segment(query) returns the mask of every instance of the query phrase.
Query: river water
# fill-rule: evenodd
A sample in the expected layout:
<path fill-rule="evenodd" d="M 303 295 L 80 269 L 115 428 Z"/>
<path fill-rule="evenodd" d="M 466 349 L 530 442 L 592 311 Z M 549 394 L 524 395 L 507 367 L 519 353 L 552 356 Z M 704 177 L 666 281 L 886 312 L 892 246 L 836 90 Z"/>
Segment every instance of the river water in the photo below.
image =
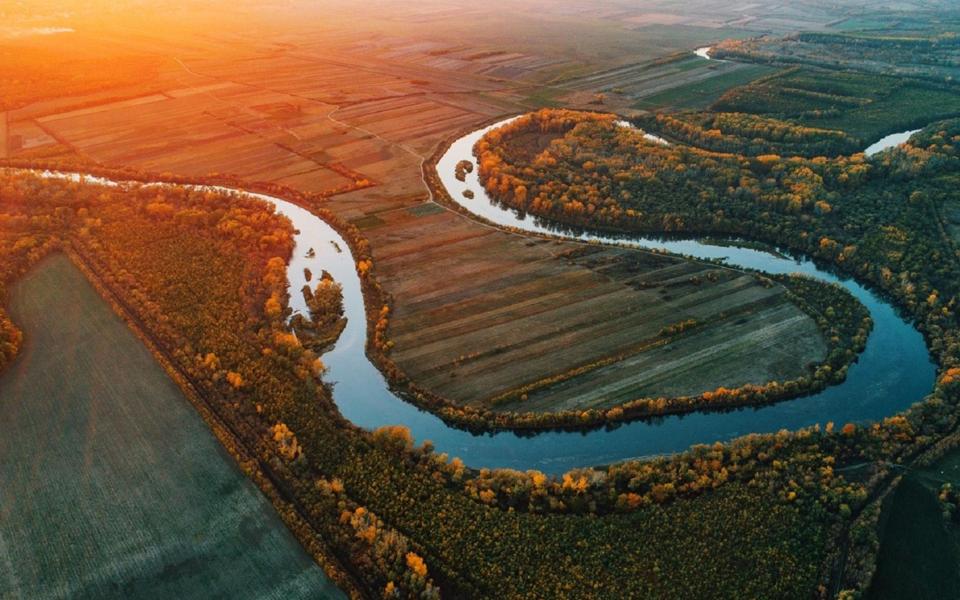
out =
<path fill-rule="evenodd" d="M 871 145 L 864 150 L 864 154 L 869 157 L 879 153 L 890 148 L 895 147 L 909 140 L 912 135 L 922 130 L 916 129 L 903 132 L 891 134 L 882 138 L 875 143 Z"/>
<path fill-rule="evenodd" d="M 711 245 L 692 240 L 666 241 L 638 236 L 621 238 L 586 232 L 573 232 L 499 207 L 488 198 L 477 178 L 477 165 L 471 148 L 481 136 L 504 121 L 464 136 L 452 144 L 436 166 L 442 182 L 455 202 L 489 223 L 579 241 L 667 251 L 701 259 L 724 259 L 729 266 L 755 269 L 772 274 L 801 273 L 826 282 L 839 283 L 861 301 L 871 313 L 875 327 L 858 362 L 850 367 L 846 381 L 810 396 L 756 408 L 665 417 L 586 432 L 551 431 L 523 436 L 508 432 L 478 435 L 448 426 L 441 419 L 404 401 L 390 389 L 383 375 L 366 357 L 367 326 L 359 276 L 348 244 L 331 226 L 305 209 L 279 198 L 217 187 L 216 191 L 247 194 L 272 204 L 279 213 L 289 217 L 297 231 L 293 258 L 288 267 L 292 310 L 307 313 L 301 289 L 305 283 L 304 268 L 318 274 L 326 269 L 342 287 L 347 324 L 335 347 L 323 356 L 336 403 L 343 415 L 358 426 L 370 429 L 386 425 L 406 425 L 418 443 L 430 439 L 438 451 L 462 458 L 470 467 L 537 469 L 553 475 L 574 468 L 681 451 L 694 444 L 724 441 L 746 434 L 792 430 L 816 424 L 875 421 L 894 414 L 923 398 L 932 388 L 936 372 L 921 334 L 898 315 L 892 306 L 856 282 L 820 269 L 811 260 L 787 258 L 754 249 Z M 46 177 L 86 181 L 93 184 L 123 185 L 100 178 L 45 172 Z M 462 183 L 453 174 L 459 160 L 471 160 L 475 167 Z M 468 201 L 461 193 L 471 189 L 476 197 Z"/>

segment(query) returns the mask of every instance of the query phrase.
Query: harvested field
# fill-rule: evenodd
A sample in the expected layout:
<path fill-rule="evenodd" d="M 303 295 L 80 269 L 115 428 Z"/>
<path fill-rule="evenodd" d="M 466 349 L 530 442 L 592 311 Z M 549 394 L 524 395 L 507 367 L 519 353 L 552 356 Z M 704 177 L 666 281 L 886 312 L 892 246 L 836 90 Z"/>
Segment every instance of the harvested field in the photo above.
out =
<path fill-rule="evenodd" d="M 707 61 L 690 53 L 685 53 L 682 57 L 668 61 L 664 60 L 625 66 L 603 72 L 598 72 L 564 84 L 568 88 L 607 91 L 618 90 L 622 93 L 633 96 L 654 93 L 664 88 L 673 87 L 691 81 L 715 76 L 713 71 L 722 71 L 728 68 L 729 63 Z"/>
<path fill-rule="evenodd" d="M 785 379 L 800 372 L 805 363 L 822 359 L 824 355 L 824 346 L 813 323 L 789 304 L 783 302 L 769 306 L 745 306 L 739 317 L 726 318 L 699 331 L 694 335 L 682 336 L 662 346 L 656 346 L 609 366 L 587 373 L 566 384 L 560 384 L 532 394 L 526 402 L 502 405 L 505 409 L 540 411 L 610 407 L 643 397 L 694 395 L 706 391 L 717 381 L 727 388 Z"/>
<path fill-rule="evenodd" d="M 26 344 L 19 359 L 0 379 L 0 456 L 0 598 L 116 597 L 203 598 L 343 597 L 292 536 L 269 503 L 239 468 L 142 344 L 63 255 L 47 259 L 12 290 L 10 307 L 12 316 L 25 332 Z"/>
<path fill-rule="evenodd" d="M 677 14 L 661 13 L 642 13 L 638 15 L 625 18 L 624 21 L 632 24 L 644 26 L 649 25 L 673 25 L 685 22 L 688 18 Z"/>
<path fill-rule="evenodd" d="M 605 108 L 626 113 L 632 110 L 674 107 L 679 108 L 706 107 L 731 87 L 748 83 L 759 77 L 775 72 L 771 67 L 725 61 L 707 61 L 690 52 L 684 51 L 656 60 L 623 65 L 556 83 L 551 87 L 539 89 L 528 97 L 527 101 L 536 107 L 562 105 L 576 107 L 597 108 L 596 93 L 602 93 Z"/>
<path fill-rule="evenodd" d="M 713 77 L 686 82 L 642 96 L 634 107 L 644 109 L 672 108 L 681 109 L 702 109 L 708 107 L 727 91 L 735 87 L 747 84 L 755 80 L 776 73 L 776 68 L 766 66 L 736 63 L 724 63 L 730 66 L 714 72 Z"/>
<path fill-rule="evenodd" d="M 9 147 L 11 152 L 15 152 L 21 150 L 29 150 L 36 147 L 56 145 L 56 141 L 38 126 L 34 123 L 29 121 L 22 121 L 10 128 L 9 134 L 13 136 L 18 136 L 19 140 L 19 146 L 12 144 Z"/>
<path fill-rule="evenodd" d="M 648 395 L 683 394 L 794 377 L 804 373 L 807 364 L 824 359 L 825 345 L 813 321 L 785 298 L 781 287 L 765 288 L 750 275 L 702 264 L 633 251 L 594 248 L 527 239 L 480 228 L 444 213 L 416 218 L 408 212 L 380 215 L 380 224 L 367 230 L 378 251 L 378 269 L 395 298 L 393 359 L 420 385 L 460 403 L 480 405 L 520 387 L 600 363 L 613 362 L 534 395 L 521 407 L 532 410 L 605 406 Z M 692 318 L 704 326 L 675 336 L 661 336 L 662 329 Z M 423 283 L 426 272 L 445 274 L 426 287 Z M 503 409 L 517 409 L 522 405 L 508 402 Z"/>
<path fill-rule="evenodd" d="M 249 108 L 278 100 L 278 95 L 253 91 L 240 85 L 188 94 L 182 89 L 171 95 L 157 95 L 42 117 L 36 120 L 37 124 L 52 135 L 67 140 L 80 152 L 108 164 L 121 164 L 149 171 L 170 171 L 188 175 L 203 175 L 215 172 L 243 174 L 255 181 L 280 179 L 294 174 L 311 173 L 311 184 L 306 191 L 322 191 L 350 184 L 352 180 L 335 171 L 312 153 L 308 141 L 299 140 L 287 130 L 296 127 L 298 118 L 310 118 L 311 112 L 288 119 L 277 119 Z M 332 107 L 311 108 L 320 114 L 331 111 Z"/>
<path fill-rule="evenodd" d="M 499 86 L 483 76 L 433 69 L 421 72 L 416 65 L 381 64 L 366 57 L 331 58 L 328 48 L 306 47 L 295 53 L 272 53 L 242 60 L 193 56 L 172 59 L 155 86 L 159 91 L 126 97 L 125 91 L 101 92 L 33 104 L 11 112 L 12 129 L 23 138 L 22 152 L 62 145 L 93 161 L 109 165 L 194 176 L 222 173 L 243 177 L 247 181 L 279 183 L 309 193 L 334 194 L 362 185 L 390 183 L 395 190 L 423 193 L 418 164 L 445 134 L 504 111 L 502 102 L 476 96 Z"/>

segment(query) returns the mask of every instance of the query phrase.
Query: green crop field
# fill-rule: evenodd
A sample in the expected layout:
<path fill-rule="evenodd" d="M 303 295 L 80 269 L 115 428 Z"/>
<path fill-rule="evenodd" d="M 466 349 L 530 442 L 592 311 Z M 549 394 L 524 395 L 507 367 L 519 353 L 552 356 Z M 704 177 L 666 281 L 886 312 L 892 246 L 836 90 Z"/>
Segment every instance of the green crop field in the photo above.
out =
<path fill-rule="evenodd" d="M 955 450 L 932 465 L 907 473 L 889 503 L 887 520 L 884 526 L 881 549 L 875 578 L 868 597 L 874 600 L 891 600 L 907 597 L 923 600 L 931 600 L 954 597 L 960 586 L 960 529 L 943 518 L 937 497 L 942 483 L 949 482 L 955 487 L 960 486 L 960 451 Z"/>
<path fill-rule="evenodd" d="M 650 96 L 645 97 L 636 103 L 635 108 L 648 109 L 666 108 L 687 109 L 699 109 L 706 108 L 714 102 L 723 94 L 732 88 L 747 84 L 759 78 L 764 77 L 776 72 L 776 68 L 763 65 L 737 65 L 735 69 L 729 70 L 718 76 L 703 80 L 685 83 Z"/>
<path fill-rule="evenodd" d="M 25 332 L 26 344 L 18 360 L 0 379 L 0 565 L 1 598 L 121 597 L 194 598 L 335 598 L 343 597 L 285 527 L 271 505 L 240 470 L 147 350 L 65 256 L 56 256 L 45 261 L 11 291 L 10 314 Z"/>

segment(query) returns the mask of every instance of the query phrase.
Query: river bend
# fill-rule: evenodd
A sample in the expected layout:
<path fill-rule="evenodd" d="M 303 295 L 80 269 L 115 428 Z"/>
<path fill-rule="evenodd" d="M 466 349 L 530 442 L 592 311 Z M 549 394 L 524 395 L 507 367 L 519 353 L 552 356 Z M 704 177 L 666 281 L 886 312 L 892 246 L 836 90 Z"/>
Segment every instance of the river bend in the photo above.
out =
<path fill-rule="evenodd" d="M 728 265 L 777 274 L 799 273 L 845 287 L 868 308 L 875 326 L 858 361 L 850 367 L 846 381 L 810 396 L 761 407 L 709 413 L 701 412 L 622 424 L 615 428 L 584 432 L 550 431 L 523 437 L 508 431 L 478 435 L 449 426 L 439 418 L 408 403 L 391 390 L 383 375 L 365 355 L 367 328 L 361 284 L 349 245 L 329 224 L 302 207 L 277 197 L 216 186 L 185 186 L 256 197 L 268 203 L 291 220 L 297 231 L 293 256 L 288 267 L 290 304 L 294 312 L 307 313 L 301 289 L 305 283 L 304 268 L 318 274 L 326 269 L 342 287 L 347 324 L 335 347 L 322 356 L 337 406 L 347 419 L 366 429 L 399 424 L 408 427 L 417 442 L 430 440 L 438 451 L 462 458 L 470 467 L 537 469 L 553 475 L 575 468 L 681 451 L 695 444 L 729 440 L 745 434 L 793 430 L 816 424 L 874 421 L 898 413 L 924 397 L 932 388 L 936 372 L 921 334 L 880 297 L 854 281 L 820 269 L 811 260 L 786 258 L 754 249 L 711 245 L 692 240 L 664 241 L 641 236 L 618 238 L 587 232 L 573 233 L 495 205 L 478 182 L 472 149 L 478 138 L 501 122 L 456 139 L 437 164 L 438 173 L 451 198 L 468 211 L 487 222 L 540 235 L 560 236 L 569 240 L 666 251 L 702 259 L 724 259 Z M 114 187 L 131 184 L 96 177 L 46 171 L 33 174 Z M 459 160 L 471 160 L 475 167 L 462 183 L 453 174 Z M 462 196 L 465 189 L 475 192 L 472 201 Z"/>

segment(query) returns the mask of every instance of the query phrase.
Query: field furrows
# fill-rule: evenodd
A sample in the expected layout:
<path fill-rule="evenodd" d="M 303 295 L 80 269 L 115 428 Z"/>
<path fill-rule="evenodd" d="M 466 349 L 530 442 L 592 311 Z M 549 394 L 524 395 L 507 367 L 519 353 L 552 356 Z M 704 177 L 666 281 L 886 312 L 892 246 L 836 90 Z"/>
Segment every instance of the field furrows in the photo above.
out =
<path fill-rule="evenodd" d="M 540 241 L 488 231 L 472 236 L 475 225 L 446 212 L 415 218 L 404 212 L 402 217 L 381 214 L 381 224 L 365 230 L 377 249 L 379 274 L 394 297 L 395 310 L 391 336 L 395 343 L 394 359 L 417 383 L 461 403 L 482 403 L 512 389 L 602 361 L 623 357 L 638 368 L 663 360 L 664 368 L 627 378 L 622 388 L 603 388 L 606 378 L 624 375 L 607 366 L 573 379 L 569 394 L 587 406 L 640 393 L 662 394 L 689 393 L 680 383 L 699 391 L 800 375 L 808 363 L 822 358 L 825 347 L 812 321 L 784 297 L 781 286 L 764 287 L 752 276 L 709 265 L 625 250 L 596 248 Z M 702 325 L 674 340 L 661 338 L 663 328 L 692 318 Z M 715 363 L 747 356 L 749 366 L 736 371 Z M 795 349 L 790 345 L 812 334 L 809 346 Z M 547 405 L 553 389 L 543 393 Z M 538 409 L 532 399 L 526 406 Z"/>

